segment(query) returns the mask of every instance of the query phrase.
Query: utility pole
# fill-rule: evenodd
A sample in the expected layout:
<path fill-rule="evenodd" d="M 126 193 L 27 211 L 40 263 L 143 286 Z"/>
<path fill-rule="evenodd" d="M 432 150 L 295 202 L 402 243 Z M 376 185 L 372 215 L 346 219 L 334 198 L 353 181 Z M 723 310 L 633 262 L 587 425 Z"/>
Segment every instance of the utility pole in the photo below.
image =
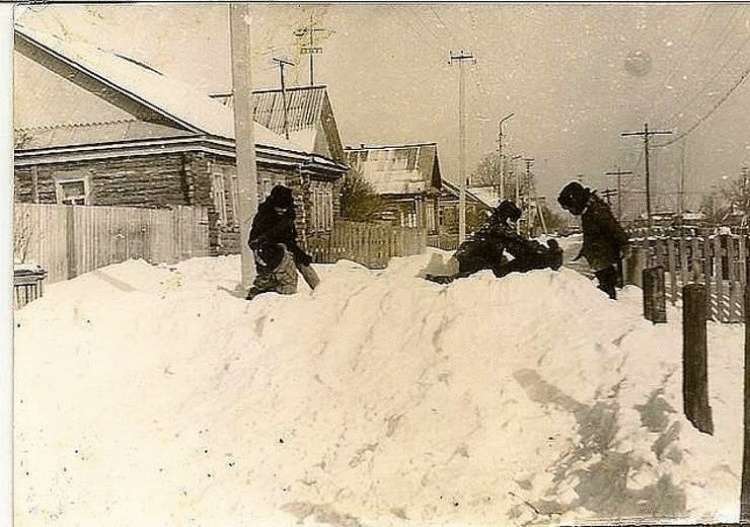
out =
<path fill-rule="evenodd" d="M 517 169 L 516 161 L 522 158 L 522 155 L 516 155 L 511 157 L 510 161 L 511 163 L 511 168 L 515 181 L 515 199 L 514 203 L 518 206 L 520 205 L 520 182 L 519 173 Z M 520 226 L 519 222 L 516 222 L 516 233 L 520 232 Z"/>
<path fill-rule="evenodd" d="M 647 122 L 646 124 L 645 122 L 643 131 L 633 132 L 625 132 L 621 133 L 621 136 L 642 136 L 644 141 L 645 164 L 646 184 L 646 200 L 648 224 L 649 229 L 651 229 L 653 225 L 652 219 L 651 202 L 650 180 L 649 159 L 649 140 L 650 136 L 661 135 L 671 135 L 673 131 L 649 131 Z"/>
<path fill-rule="evenodd" d="M 748 196 L 748 191 L 750 191 L 750 168 L 746 166 L 742 166 L 742 188 L 741 203 L 743 215 L 743 223 L 746 225 L 748 221 L 748 214 L 750 210 L 750 196 Z"/>
<path fill-rule="evenodd" d="M 531 206 L 530 202 L 531 194 L 531 173 L 530 169 L 534 162 L 534 158 L 523 158 L 526 165 L 525 180 L 526 184 L 525 195 L 525 203 L 524 208 L 526 212 L 526 220 L 527 234 L 530 235 L 530 228 L 531 224 L 530 220 L 531 214 Z"/>
<path fill-rule="evenodd" d="M 621 221 L 622 219 L 622 199 L 623 197 L 622 192 L 621 177 L 624 175 L 631 175 L 634 173 L 631 171 L 623 171 L 617 166 L 615 166 L 615 170 L 610 172 L 605 172 L 605 175 L 613 176 L 617 176 L 617 193 L 618 215 L 618 220 Z"/>
<path fill-rule="evenodd" d="M 684 206 L 685 186 L 685 155 L 686 145 L 687 139 L 684 139 L 681 145 L 681 158 L 680 162 L 681 166 L 680 171 L 680 183 L 678 204 L 678 208 L 680 225 L 684 224 L 683 223 Z"/>
<path fill-rule="evenodd" d="M 309 36 L 309 45 L 300 47 L 300 54 L 309 54 L 309 60 L 310 86 L 314 86 L 314 55 L 323 53 L 323 48 L 319 46 L 315 47 L 315 32 L 323 32 L 327 29 L 315 27 L 312 12 L 310 16 L 309 26 L 301 28 L 295 31 L 294 35 L 298 37 Z"/>
<path fill-rule="evenodd" d="M 465 174 L 466 154 L 465 119 L 465 78 L 463 65 L 465 61 L 471 61 L 476 64 L 476 61 L 471 53 L 466 53 L 462 50 L 459 54 L 450 53 L 449 65 L 455 62 L 459 63 L 459 172 L 460 184 L 459 207 L 459 244 L 465 240 L 466 232 L 466 178 Z"/>
<path fill-rule="evenodd" d="M 602 191 L 602 195 L 606 198 L 605 199 L 609 207 L 611 207 L 611 197 L 617 195 L 617 190 L 608 188 L 606 188 Z"/>
<path fill-rule="evenodd" d="M 252 93 L 251 60 L 251 36 L 249 4 L 243 3 L 234 3 L 229 5 L 230 15 L 230 30 L 234 125 L 236 156 L 236 170 L 238 186 L 238 215 L 240 230 L 241 264 L 241 286 L 246 290 L 250 287 L 254 274 L 252 254 L 247 244 L 252 220 L 256 213 L 258 205 L 257 174 L 254 133 L 254 111 Z"/>
<path fill-rule="evenodd" d="M 283 59 L 277 58 L 271 59 L 278 64 L 280 69 L 280 81 L 282 94 L 282 98 L 284 121 L 284 129 L 285 137 L 288 141 L 289 138 L 288 113 L 288 106 L 287 104 L 286 93 L 284 71 L 284 66 L 294 66 L 294 63 Z"/>
<path fill-rule="evenodd" d="M 514 116 L 514 113 L 510 113 L 504 117 L 499 121 L 498 142 L 498 153 L 500 161 L 500 177 L 498 197 L 500 201 L 504 201 L 505 167 L 503 157 L 502 149 L 503 145 L 503 124 Z"/>

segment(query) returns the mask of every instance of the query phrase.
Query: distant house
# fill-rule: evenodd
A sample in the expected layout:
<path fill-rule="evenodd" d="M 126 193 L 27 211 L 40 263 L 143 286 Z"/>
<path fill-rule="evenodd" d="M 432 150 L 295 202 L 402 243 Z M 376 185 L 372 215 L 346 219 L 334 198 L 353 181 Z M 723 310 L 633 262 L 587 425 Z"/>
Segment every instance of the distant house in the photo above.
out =
<path fill-rule="evenodd" d="M 344 152 L 326 85 L 316 85 L 314 86 L 298 86 L 286 88 L 286 131 L 282 89 L 267 89 L 254 91 L 254 120 L 282 137 L 288 131 L 290 140 L 304 147 L 306 151 L 322 155 L 340 163 L 345 162 Z M 232 93 L 214 93 L 209 96 L 232 108 Z"/>
<path fill-rule="evenodd" d="M 438 232 L 438 197 L 442 183 L 442 179 L 436 143 L 420 143 L 385 146 L 363 145 L 345 148 L 346 161 L 353 171 L 358 171 L 384 200 L 386 207 L 380 218 L 400 226 L 427 228 L 428 233 Z"/>
<path fill-rule="evenodd" d="M 133 58 L 17 26 L 15 32 L 14 73 L 15 137 L 15 200 L 22 202 L 128 206 L 137 207 L 203 206 L 209 209 L 209 236 L 213 255 L 239 251 L 239 227 L 236 215 L 239 197 L 235 162 L 233 113 L 229 108 Z M 304 241 L 329 234 L 338 205 L 336 186 L 348 168 L 326 155 L 317 154 L 257 123 L 255 129 L 259 198 L 263 199 L 278 182 L 293 188 L 298 205 L 298 228 Z"/>

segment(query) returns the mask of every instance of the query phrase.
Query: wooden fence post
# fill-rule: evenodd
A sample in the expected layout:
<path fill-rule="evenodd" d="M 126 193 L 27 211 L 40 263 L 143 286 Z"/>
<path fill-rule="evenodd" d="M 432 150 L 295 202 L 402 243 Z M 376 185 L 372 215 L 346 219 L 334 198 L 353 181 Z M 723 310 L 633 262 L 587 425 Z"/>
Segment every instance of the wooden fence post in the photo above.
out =
<path fill-rule="evenodd" d="M 680 268 L 679 271 L 679 275 L 682 287 L 683 286 L 690 282 L 689 277 L 688 252 L 687 241 L 683 235 L 679 240 L 679 248 L 678 246 Z"/>
<path fill-rule="evenodd" d="M 707 289 L 707 308 L 708 310 L 707 315 L 709 319 L 714 319 L 713 310 L 714 312 L 713 306 L 716 305 L 716 310 L 718 314 L 718 304 L 711 301 L 713 297 L 712 291 L 713 287 L 712 283 L 713 279 L 712 250 L 712 243 L 707 235 L 704 239 L 703 247 L 705 284 Z M 718 319 L 718 315 L 717 315 L 716 319 Z"/>
<path fill-rule="evenodd" d="M 747 276 L 744 294 L 745 327 L 744 336 L 744 377 L 743 398 L 745 402 L 744 407 L 744 414 L 743 461 L 741 481 L 740 512 L 740 520 L 741 524 L 750 523 L 750 403 L 747 402 L 750 395 L 750 276 Z M 750 273 L 750 263 L 746 263 L 746 272 Z"/>
<path fill-rule="evenodd" d="M 678 297 L 677 274 L 675 248 L 675 241 L 671 238 L 666 238 L 667 257 L 667 261 L 670 283 L 670 300 L 673 305 L 676 304 Z"/>
<path fill-rule="evenodd" d="M 644 317 L 654 323 L 667 323 L 666 308 L 665 274 L 663 267 L 658 266 L 643 270 L 643 279 Z"/>
<path fill-rule="evenodd" d="M 727 276 L 729 283 L 729 306 L 728 308 L 729 322 L 741 322 L 740 315 L 741 294 L 737 276 L 738 272 L 738 264 L 739 253 L 734 237 L 727 238 Z"/>
<path fill-rule="evenodd" d="M 625 263 L 626 284 L 633 285 L 643 288 L 643 269 L 644 271 L 647 256 L 645 248 L 639 246 L 634 248 L 629 257 Z"/>
<path fill-rule="evenodd" d="M 718 234 L 714 239 L 714 268 L 716 280 L 717 316 L 717 321 L 724 322 L 728 321 L 725 312 L 725 307 L 726 301 L 724 295 L 724 284 L 723 261 L 723 252 L 721 242 L 721 238 Z"/>
<path fill-rule="evenodd" d="M 708 394 L 706 303 L 706 288 L 701 284 L 688 284 L 683 289 L 683 394 L 684 412 L 689 421 L 701 432 L 713 435 L 714 428 Z"/>

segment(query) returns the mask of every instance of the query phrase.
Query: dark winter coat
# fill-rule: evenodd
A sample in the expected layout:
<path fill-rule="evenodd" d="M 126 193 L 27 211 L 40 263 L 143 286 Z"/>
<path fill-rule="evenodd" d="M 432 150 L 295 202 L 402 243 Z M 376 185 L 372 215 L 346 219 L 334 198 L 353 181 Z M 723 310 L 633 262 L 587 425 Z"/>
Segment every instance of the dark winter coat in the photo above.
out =
<path fill-rule="evenodd" d="M 591 267 L 596 273 L 617 263 L 623 250 L 629 243 L 628 236 L 614 216 L 607 204 L 596 195 L 592 193 L 582 215 L 583 246 L 577 258 L 585 257 Z"/>
<path fill-rule="evenodd" d="M 297 233 L 295 225 L 295 213 L 293 207 L 288 208 L 284 214 L 279 214 L 275 211 L 273 202 L 266 200 L 259 206 L 258 211 L 254 218 L 248 242 L 249 247 L 255 251 L 262 251 L 267 244 L 284 244 L 293 256 L 296 263 L 300 263 L 304 265 L 309 265 L 311 259 L 297 243 Z"/>
<path fill-rule="evenodd" d="M 537 268 L 552 267 L 556 269 L 555 260 L 561 260 L 561 251 L 557 258 L 555 251 L 539 243 L 527 239 L 518 234 L 508 223 L 493 216 L 474 234 L 472 239 L 463 243 L 456 252 L 455 256 L 459 263 L 459 272 L 463 277 L 481 270 L 486 269 L 492 270 L 496 276 L 502 276 L 514 271 L 522 272 Z M 503 254 L 506 250 L 514 258 L 511 263 Z"/>

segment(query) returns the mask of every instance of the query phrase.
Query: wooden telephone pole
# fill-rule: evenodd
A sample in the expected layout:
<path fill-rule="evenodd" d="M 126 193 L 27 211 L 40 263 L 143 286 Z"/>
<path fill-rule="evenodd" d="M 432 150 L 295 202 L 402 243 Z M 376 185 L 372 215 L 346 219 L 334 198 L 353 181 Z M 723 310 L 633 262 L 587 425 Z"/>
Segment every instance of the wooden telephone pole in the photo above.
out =
<path fill-rule="evenodd" d="M 525 180 L 526 184 L 523 211 L 525 211 L 526 223 L 526 234 L 530 236 L 532 206 L 531 208 L 531 167 L 536 159 L 532 158 L 524 158 L 523 160 L 526 165 Z"/>
<path fill-rule="evenodd" d="M 611 199 L 613 196 L 617 196 L 617 191 L 618 190 L 614 189 L 607 188 L 602 191 L 602 195 L 603 195 L 609 207 L 610 206 L 611 208 Z"/>
<path fill-rule="evenodd" d="M 505 167 L 502 150 L 503 144 L 503 127 L 504 123 L 513 117 L 515 113 L 510 113 L 504 117 L 499 121 L 498 140 L 498 152 L 500 163 L 499 186 L 497 194 L 500 201 L 504 201 L 505 197 L 504 189 L 505 183 Z"/>
<path fill-rule="evenodd" d="M 254 133 L 254 110 L 252 94 L 251 61 L 251 36 L 249 4 L 243 3 L 234 3 L 229 5 L 230 15 L 230 31 L 234 124 L 238 189 L 238 211 L 240 230 L 241 264 L 241 282 L 243 289 L 249 289 L 254 275 L 253 256 L 247 244 L 251 225 L 258 208 L 257 174 Z"/>
<path fill-rule="evenodd" d="M 634 173 L 631 171 L 623 171 L 619 169 L 616 165 L 615 170 L 609 172 L 605 172 L 605 175 L 613 176 L 617 176 L 617 194 L 618 216 L 618 220 L 622 221 L 622 187 L 621 180 L 622 176 L 627 175 L 631 175 Z"/>
<path fill-rule="evenodd" d="M 476 61 L 471 53 L 465 53 L 463 50 L 457 54 L 450 53 L 450 57 L 449 64 L 458 63 L 459 67 L 459 173 L 460 183 L 459 206 L 459 244 L 465 240 L 466 234 L 466 177 L 465 173 L 466 155 L 465 112 L 465 85 L 464 62 L 469 60 L 476 64 Z"/>
<path fill-rule="evenodd" d="M 648 224 L 650 230 L 652 226 L 651 193 L 650 188 L 649 149 L 649 137 L 657 135 L 671 135 L 673 131 L 649 131 L 648 127 L 648 123 L 644 123 L 644 131 L 632 132 L 625 132 L 621 133 L 621 136 L 642 136 L 644 143 L 645 162 L 646 186 L 646 200 Z"/>

